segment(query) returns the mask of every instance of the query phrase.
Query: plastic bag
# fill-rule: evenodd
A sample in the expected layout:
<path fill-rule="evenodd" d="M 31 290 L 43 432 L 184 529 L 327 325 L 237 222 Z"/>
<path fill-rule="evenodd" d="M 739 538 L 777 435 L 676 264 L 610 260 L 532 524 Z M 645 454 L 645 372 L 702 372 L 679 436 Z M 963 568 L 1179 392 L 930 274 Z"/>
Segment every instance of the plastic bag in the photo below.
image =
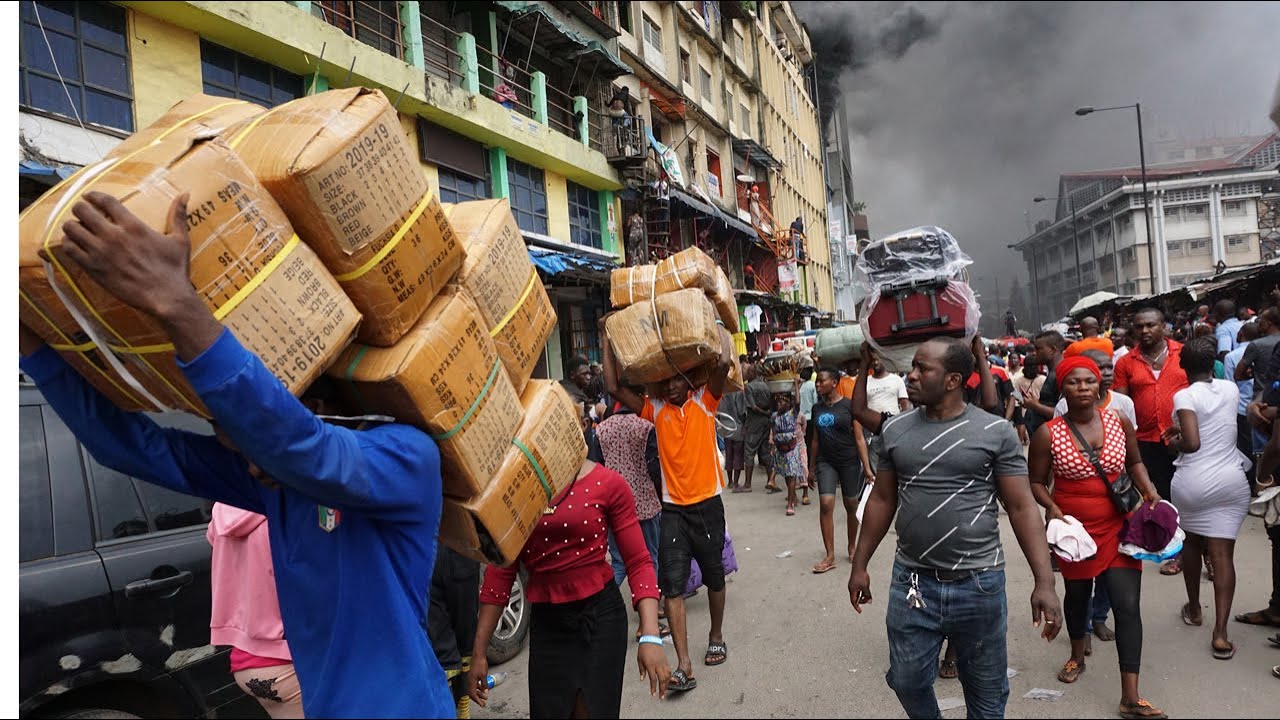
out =
<path fill-rule="evenodd" d="M 871 495 L 874 483 L 869 482 L 864 484 L 864 488 L 859 503 L 856 509 L 856 518 L 859 523 L 863 522 L 863 517 L 866 506 Z"/>
<path fill-rule="evenodd" d="M 968 343 L 978 331 L 980 319 L 980 307 L 966 280 L 965 269 L 973 260 L 961 250 L 955 238 L 945 229 L 934 226 L 922 226 L 890 235 L 867 246 L 858 257 L 854 270 L 853 291 L 862 330 L 867 342 L 883 357 L 891 356 L 886 364 L 892 371 L 908 370 L 918 342 L 886 347 L 876 340 L 869 322 L 878 304 L 883 301 L 882 291 L 890 287 L 932 283 L 936 281 L 951 281 L 938 290 L 938 305 L 965 308 L 964 339 Z"/>

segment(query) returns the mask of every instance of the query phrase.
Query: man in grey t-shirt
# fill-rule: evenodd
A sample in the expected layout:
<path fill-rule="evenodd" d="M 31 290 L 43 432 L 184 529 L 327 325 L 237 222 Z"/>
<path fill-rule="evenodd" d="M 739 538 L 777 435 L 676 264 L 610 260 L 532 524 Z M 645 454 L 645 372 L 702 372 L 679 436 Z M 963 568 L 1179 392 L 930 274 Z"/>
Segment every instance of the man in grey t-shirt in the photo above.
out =
<path fill-rule="evenodd" d="M 1041 635 L 1051 641 L 1062 628 L 1061 608 L 1056 594 L 1042 519 L 1030 490 L 1027 467 L 1017 435 L 1005 420 L 965 403 L 963 387 L 975 364 L 970 348 L 957 339 L 935 338 L 919 346 L 907 382 L 909 400 L 918 407 L 882 423 L 877 479 L 865 510 L 849 583 L 850 599 L 856 611 L 872 599 L 867 564 L 885 535 L 896 512 L 898 542 L 886 610 L 891 665 L 886 677 L 910 718 L 941 717 L 933 688 L 943 637 L 950 637 L 958 651 L 958 668 L 970 717 L 1003 718 L 1008 696 L 1007 665 L 1007 613 L 1003 550 L 1000 543 L 997 498 L 1005 505 L 1016 536 L 1036 579 L 1031 601 L 1033 625 L 1045 624 Z"/>

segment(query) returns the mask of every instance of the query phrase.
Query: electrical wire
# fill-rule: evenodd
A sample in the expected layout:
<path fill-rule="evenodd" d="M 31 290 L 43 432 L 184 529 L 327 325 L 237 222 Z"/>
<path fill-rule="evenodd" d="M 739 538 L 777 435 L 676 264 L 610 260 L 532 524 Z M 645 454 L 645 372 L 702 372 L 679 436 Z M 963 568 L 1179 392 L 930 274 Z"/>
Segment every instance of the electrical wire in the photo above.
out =
<path fill-rule="evenodd" d="M 80 115 L 64 77 L 60 69 L 41 18 L 38 4 L 35 0 L 31 0 L 35 17 L 55 72 L 67 98 L 75 118 L 81 129 L 87 132 L 89 131 Z M 98 146 L 91 132 L 88 138 L 96 153 L 100 156 L 106 155 Z"/>

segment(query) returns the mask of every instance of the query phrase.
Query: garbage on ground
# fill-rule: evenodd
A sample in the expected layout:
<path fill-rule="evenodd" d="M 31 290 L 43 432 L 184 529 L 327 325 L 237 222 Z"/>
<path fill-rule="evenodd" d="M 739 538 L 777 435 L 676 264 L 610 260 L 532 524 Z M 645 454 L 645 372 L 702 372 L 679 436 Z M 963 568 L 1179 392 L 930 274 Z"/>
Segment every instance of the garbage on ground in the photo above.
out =
<path fill-rule="evenodd" d="M 1064 695 L 1063 691 L 1039 688 L 1034 688 L 1023 696 L 1024 699 L 1041 700 L 1045 700 L 1053 702 L 1058 700 Z"/>

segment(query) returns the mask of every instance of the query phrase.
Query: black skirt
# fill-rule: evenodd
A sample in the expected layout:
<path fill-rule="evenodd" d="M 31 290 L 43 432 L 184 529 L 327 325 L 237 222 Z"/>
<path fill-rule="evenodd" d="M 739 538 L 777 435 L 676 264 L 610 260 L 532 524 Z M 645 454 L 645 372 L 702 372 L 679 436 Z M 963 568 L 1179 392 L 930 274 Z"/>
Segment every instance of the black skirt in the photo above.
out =
<path fill-rule="evenodd" d="M 573 710 L 579 690 L 584 694 L 589 718 L 618 718 L 628 645 L 627 638 L 628 626 L 627 611 L 618 586 L 611 578 L 601 591 L 585 599 L 568 603 L 533 603 L 531 609 L 529 659 L 529 697 L 531 718 L 567 718 Z"/>

